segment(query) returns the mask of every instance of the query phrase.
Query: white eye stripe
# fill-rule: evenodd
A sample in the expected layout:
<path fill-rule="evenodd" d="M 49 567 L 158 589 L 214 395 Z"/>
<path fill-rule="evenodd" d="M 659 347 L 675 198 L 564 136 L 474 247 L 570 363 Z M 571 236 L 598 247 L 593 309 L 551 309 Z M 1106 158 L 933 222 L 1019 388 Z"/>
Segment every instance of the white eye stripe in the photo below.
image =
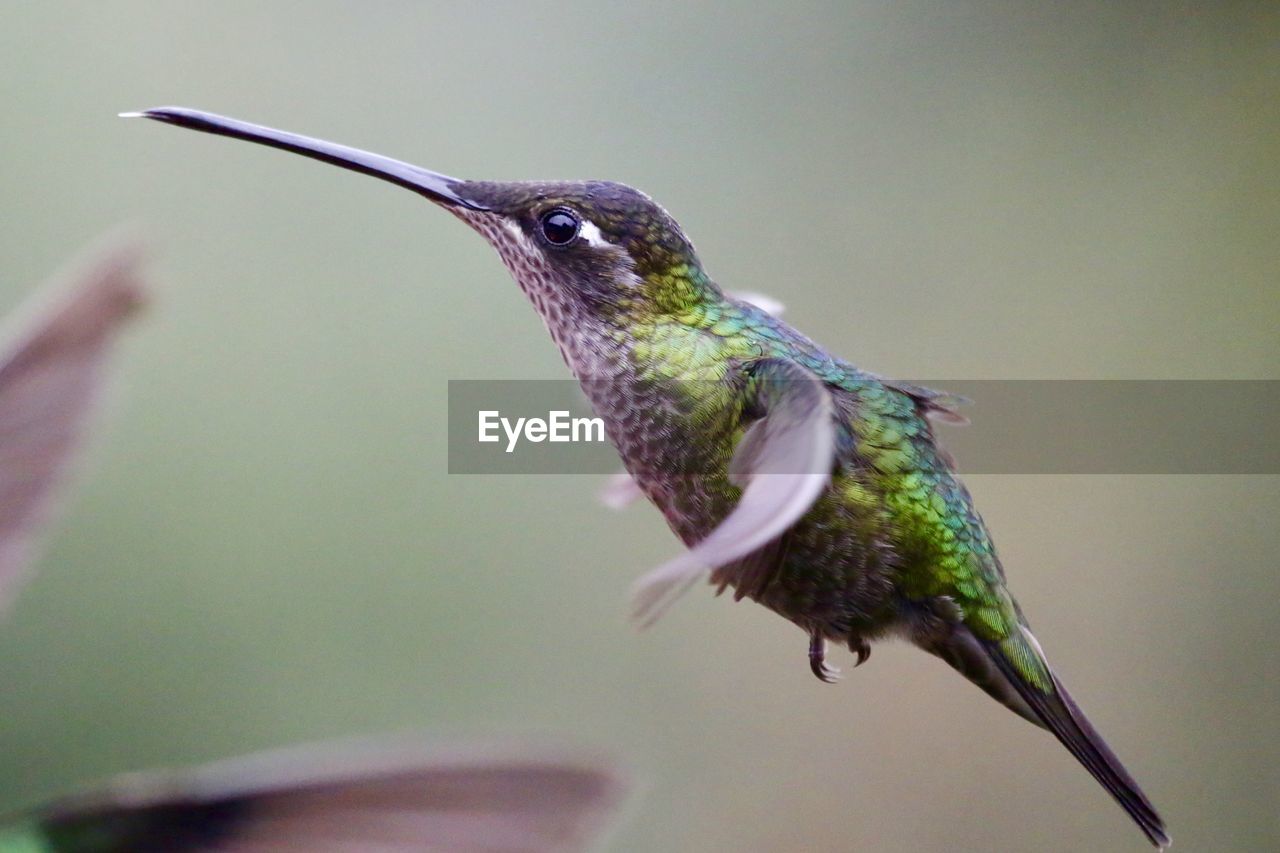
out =
<path fill-rule="evenodd" d="M 594 248 L 614 247 L 614 245 L 605 238 L 598 226 L 586 219 L 581 219 L 578 235 L 586 244 Z M 521 244 L 526 246 L 530 245 L 526 234 L 517 224 L 504 218 L 501 222 L 502 227 Z"/>
<path fill-rule="evenodd" d="M 598 226 L 586 219 L 582 219 L 579 231 L 579 236 L 589 245 L 593 247 L 605 247 L 613 245 L 605 239 Z"/>

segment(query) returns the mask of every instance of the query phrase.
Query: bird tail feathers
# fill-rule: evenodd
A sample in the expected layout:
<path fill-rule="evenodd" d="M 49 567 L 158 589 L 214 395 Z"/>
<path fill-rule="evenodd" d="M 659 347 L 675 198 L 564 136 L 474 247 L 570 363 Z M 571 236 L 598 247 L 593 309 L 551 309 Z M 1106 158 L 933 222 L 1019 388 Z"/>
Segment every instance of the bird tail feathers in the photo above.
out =
<path fill-rule="evenodd" d="M 1052 733 L 1113 797 L 1138 825 L 1156 847 L 1162 850 L 1171 844 L 1163 820 L 1132 777 L 1093 727 L 1062 684 L 1049 668 L 1035 638 L 1023 626 L 1003 641 L 979 641 L 987 646 L 992 661 L 1043 725 Z"/>

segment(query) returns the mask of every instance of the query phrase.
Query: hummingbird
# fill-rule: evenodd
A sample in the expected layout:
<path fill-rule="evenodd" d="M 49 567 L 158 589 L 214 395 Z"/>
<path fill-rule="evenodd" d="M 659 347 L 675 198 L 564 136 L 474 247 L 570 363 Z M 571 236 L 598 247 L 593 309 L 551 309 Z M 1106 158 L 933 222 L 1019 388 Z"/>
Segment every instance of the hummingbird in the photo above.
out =
<path fill-rule="evenodd" d="M 951 395 L 872 374 L 833 354 L 758 305 L 730 295 L 712 279 L 679 223 L 645 193 L 612 181 L 505 182 L 458 179 L 376 154 L 188 108 L 164 107 L 124 114 L 275 147 L 384 180 L 417 193 L 462 221 L 488 241 L 536 309 L 638 488 L 656 507 L 687 549 L 639 579 L 634 588 L 634 618 L 647 626 L 699 580 L 761 604 L 799 626 L 808 636 L 808 665 L 825 682 L 836 674 L 824 661 L 827 642 L 845 645 L 864 663 L 875 640 L 898 636 L 940 658 L 1013 712 L 1052 733 L 1116 800 L 1157 848 L 1170 842 L 1160 815 L 1057 678 L 1006 583 L 1006 575 L 984 522 L 935 433 L 935 422 L 964 422 Z"/>
<path fill-rule="evenodd" d="M 0 828 L 0 849 L 17 853 L 138 853 L 142 851 L 442 851 L 494 851 L 498 853 L 566 853 L 591 849 L 627 794 L 628 779 L 611 761 L 563 749 L 533 749 L 524 744 L 437 742 L 420 735 L 382 736 L 288 747 L 186 768 L 161 769 L 124 774 L 99 785 L 11 816 L 7 827 Z"/>

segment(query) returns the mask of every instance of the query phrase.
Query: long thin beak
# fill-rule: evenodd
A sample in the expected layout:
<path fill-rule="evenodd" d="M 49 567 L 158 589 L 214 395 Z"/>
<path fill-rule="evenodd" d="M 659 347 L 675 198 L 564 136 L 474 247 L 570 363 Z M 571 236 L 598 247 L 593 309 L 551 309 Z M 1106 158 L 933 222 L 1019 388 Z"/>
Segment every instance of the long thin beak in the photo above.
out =
<path fill-rule="evenodd" d="M 249 141 L 285 150 L 385 180 L 410 190 L 438 203 L 459 206 L 473 210 L 488 210 L 486 206 L 462 197 L 456 189 L 466 182 L 416 166 L 366 151 L 241 121 L 211 113 L 180 107 L 159 107 L 138 112 L 120 113 L 121 117 L 143 117 L 200 131 Z"/>

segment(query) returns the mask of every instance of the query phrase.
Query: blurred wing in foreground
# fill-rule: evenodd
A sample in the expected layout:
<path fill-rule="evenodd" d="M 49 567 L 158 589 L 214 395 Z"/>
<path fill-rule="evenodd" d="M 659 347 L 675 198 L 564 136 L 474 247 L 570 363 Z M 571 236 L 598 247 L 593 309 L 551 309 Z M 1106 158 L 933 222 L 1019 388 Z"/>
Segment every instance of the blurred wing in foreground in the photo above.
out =
<path fill-rule="evenodd" d="M 121 324 L 143 303 L 143 290 L 137 272 L 138 251 L 131 246 L 118 245 L 97 251 L 65 287 L 46 288 L 23 310 L 0 344 L 0 608 L 7 604 L 33 555 L 36 541 L 51 516 L 59 482 L 82 439 L 89 414 L 101 384 L 104 365 Z"/>
<path fill-rule="evenodd" d="M 623 777 L 610 762 L 562 753 L 536 753 L 521 747 L 486 745 L 433 747 L 421 739 L 386 737 L 375 740 L 298 747 L 228 760 L 185 770 L 159 771 L 121 776 L 101 789 L 63 800 L 37 812 L 22 836 L 34 850 L 62 853 L 124 853 L 128 851 L 505 851 L 525 853 L 587 850 L 615 813 L 628 789 Z"/>

